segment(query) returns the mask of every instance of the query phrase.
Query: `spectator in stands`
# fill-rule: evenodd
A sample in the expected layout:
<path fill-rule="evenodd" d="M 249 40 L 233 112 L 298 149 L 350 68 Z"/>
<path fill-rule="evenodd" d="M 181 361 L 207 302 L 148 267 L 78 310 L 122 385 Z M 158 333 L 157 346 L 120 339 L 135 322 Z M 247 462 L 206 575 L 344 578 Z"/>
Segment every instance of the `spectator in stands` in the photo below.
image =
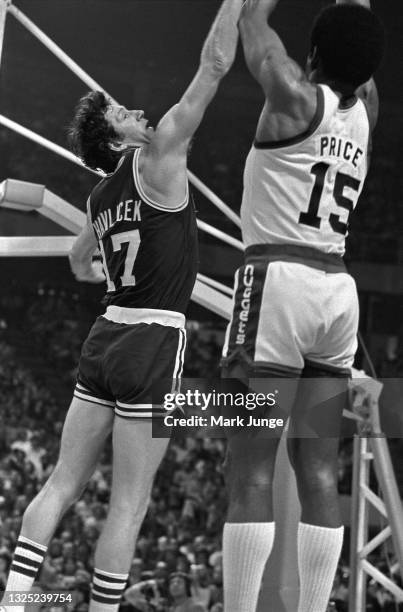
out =
<path fill-rule="evenodd" d="M 168 612 L 206 612 L 207 608 L 201 605 L 195 601 L 191 594 L 191 578 L 186 574 L 177 572 L 170 575 L 169 580 L 169 592 L 172 602 Z"/>

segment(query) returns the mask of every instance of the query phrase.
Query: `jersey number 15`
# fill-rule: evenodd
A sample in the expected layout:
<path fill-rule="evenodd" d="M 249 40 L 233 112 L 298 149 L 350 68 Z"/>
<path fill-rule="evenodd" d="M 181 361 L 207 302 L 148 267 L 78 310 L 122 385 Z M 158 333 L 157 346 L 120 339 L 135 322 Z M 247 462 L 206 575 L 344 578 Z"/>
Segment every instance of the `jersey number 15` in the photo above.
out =
<path fill-rule="evenodd" d="M 321 199 L 323 192 L 326 175 L 331 165 L 324 162 L 319 162 L 312 167 L 311 172 L 316 178 L 307 212 L 302 212 L 299 217 L 299 223 L 320 229 L 322 219 L 318 214 Z M 358 192 L 361 184 L 359 180 L 341 172 L 337 172 L 333 192 L 333 196 L 338 206 L 347 210 L 349 215 L 354 207 L 354 202 L 343 194 L 346 187 Z M 339 234 L 346 235 L 348 228 L 348 223 L 342 222 L 337 214 L 331 213 L 329 217 L 329 222 L 333 230 Z"/>

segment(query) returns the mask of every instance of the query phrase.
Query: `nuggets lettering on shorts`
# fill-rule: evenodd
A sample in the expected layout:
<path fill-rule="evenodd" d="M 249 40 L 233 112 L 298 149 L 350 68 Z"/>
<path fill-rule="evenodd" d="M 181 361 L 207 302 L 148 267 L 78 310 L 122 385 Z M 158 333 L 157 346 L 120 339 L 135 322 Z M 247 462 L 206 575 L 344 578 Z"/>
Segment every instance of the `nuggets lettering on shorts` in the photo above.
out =
<path fill-rule="evenodd" d="M 236 339 L 236 344 L 244 344 L 246 336 L 246 326 L 248 321 L 250 309 L 251 297 L 254 278 L 254 265 L 249 264 L 244 267 L 242 282 L 244 286 L 243 296 L 241 302 L 241 309 L 239 315 L 238 331 Z"/>

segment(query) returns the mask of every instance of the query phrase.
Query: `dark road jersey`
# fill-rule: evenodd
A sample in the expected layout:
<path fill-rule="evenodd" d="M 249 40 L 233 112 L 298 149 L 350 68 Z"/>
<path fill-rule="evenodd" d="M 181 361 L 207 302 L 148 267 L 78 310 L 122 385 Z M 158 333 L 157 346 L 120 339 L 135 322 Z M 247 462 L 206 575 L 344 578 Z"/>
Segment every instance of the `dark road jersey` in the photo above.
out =
<path fill-rule="evenodd" d="M 89 201 L 90 216 L 100 249 L 107 282 L 107 292 L 104 301 L 107 305 L 116 305 L 125 307 L 169 310 L 184 313 L 188 305 L 196 278 L 198 263 L 198 251 L 196 217 L 193 202 L 189 196 L 176 208 L 169 208 L 151 201 L 144 193 L 138 179 L 137 165 L 140 148 L 125 155 L 115 172 L 101 180 L 91 193 Z"/>

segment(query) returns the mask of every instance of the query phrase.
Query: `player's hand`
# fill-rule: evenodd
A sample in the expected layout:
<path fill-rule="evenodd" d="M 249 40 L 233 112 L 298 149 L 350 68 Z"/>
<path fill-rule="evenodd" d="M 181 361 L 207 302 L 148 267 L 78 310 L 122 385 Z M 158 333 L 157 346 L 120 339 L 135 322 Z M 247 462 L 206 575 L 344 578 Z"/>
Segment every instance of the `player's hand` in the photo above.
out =
<path fill-rule="evenodd" d="M 81 282 L 87 282 L 97 284 L 105 282 L 106 278 L 103 269 L 101 261 L 96 260 L 91 263 L 89 268 L 84 269 L 80 270 L 76 270 L 75 275 L 76 279 Z"/>

